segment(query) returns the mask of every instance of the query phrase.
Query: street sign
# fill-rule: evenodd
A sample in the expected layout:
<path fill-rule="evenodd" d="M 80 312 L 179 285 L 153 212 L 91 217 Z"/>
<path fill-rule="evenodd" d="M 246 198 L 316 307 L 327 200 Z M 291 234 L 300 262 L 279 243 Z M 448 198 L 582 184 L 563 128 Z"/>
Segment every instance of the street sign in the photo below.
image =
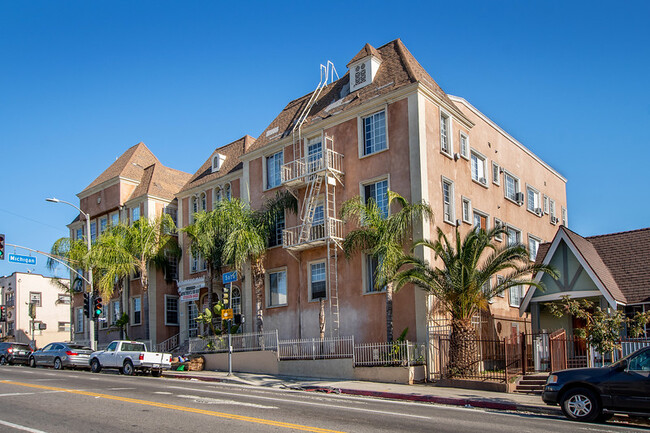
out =
<path fill-rule="evenodd" d="M 37 262 L 36 257 L 25 256 L 21 255 L 13 254 L 8 254 L 8 261 L 11 262 L 29 265 L 36 265 Z"/>
<path fill-rule="evenodd" d="M 223 309 L 222 312 L 221 316 L 223 320 L 233 319 L 233 309 L 229 308 L 230 309 Z"/>
<path fill-rule="evenodd" d="M 233 272 L 228 272 L 223 274 L 222 277 L 222 283 L 225 284 L 231 283 L 237 281 L 238 278 L 237 271 L 231 271 Z"/>

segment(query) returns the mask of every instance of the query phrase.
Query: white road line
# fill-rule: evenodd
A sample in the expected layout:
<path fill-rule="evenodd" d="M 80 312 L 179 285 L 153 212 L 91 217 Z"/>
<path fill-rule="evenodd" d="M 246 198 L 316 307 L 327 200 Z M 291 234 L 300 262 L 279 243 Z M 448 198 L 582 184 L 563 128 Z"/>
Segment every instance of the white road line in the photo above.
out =
<path fill-rule="evenodd" d="M 338 409 L 364 412 L 403 417 L 417 418 L 430 420 L 432 418 L 428 416 L 423 416 L 396 412 L 392 412 L 369 409 L 341 406 L 337 406 L 325 403 L 308 402 L 299 400 L 292 400 L 291 403 L 325 407 L 332 409 Z M 208 393 L 232 396 L 232 393 L 208 390 L 202 390 L 180 387 L 169 386 L 168 388 L 174 389 L 191 390 Z M 250 398 L 275 401 L 283 403 L 288 403 L 285 399 L 270 397 L 246 395 Z"/>
<path fill-rule="evenodd" d="M 0 425 L 3 425 L 17 430 L 26 431 L 32 433 L 48 433 L 46 431 L 31 428 L 12 423 L 6 421 L 0 420 Z"/>
<path fill-rule="evenodd" d="M 56 390 L 54 391 L 48 391 L 36 392 L 16 393 L 10 393 L 0 394 L 0 397 L 11 396 L 31 395 L 38 394 L 57 393 L 65 392 Z"/>
<path fill-rule="evenodd" d="M 275 406 L 267 406 L 251 403 L 241 402 L 233 400 L 215 399 L 207 397 L 203 397 L 195 395 L 178 395 L 179 398 L 192 399 L 195 403 L 208 404 L 231 405 L 251 407 L 255 408 L 264 409 L 279 409 Z"/>
<path fill-rule="evenodd" d="M 115 390 L 113 391 L 120 390 L 134 390 L 137 388 L 131 387 L 118 387 L 116 388 L 107 388 L 110 390 Z"/>
<path fill-rule="evenodd" d="M 172 393 L 171 392 L 157 391 L 155 392 L 153 392 L 153 394 L 164 395 L 172 395 Z"/>

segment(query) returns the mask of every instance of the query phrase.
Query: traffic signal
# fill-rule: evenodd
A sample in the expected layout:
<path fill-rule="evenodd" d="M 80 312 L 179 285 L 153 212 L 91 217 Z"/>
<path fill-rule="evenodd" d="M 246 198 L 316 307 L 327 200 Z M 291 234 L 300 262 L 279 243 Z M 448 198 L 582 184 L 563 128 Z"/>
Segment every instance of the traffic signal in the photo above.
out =
<path fill-rule="evenodd" d="M 4 234 L 0 234 L 0 260 L 4 260 L 5 258 L 5 236 Z"/>
<path fill-rule="evenodd" d="M 90 318 L 90 303 L 91 305 L 90 298 L 90 293 L 85 293 L 83 294 L 84 300 L 84 316 Z"/>
<path fill-rule="evenodd" d="M 103 312 L 103 308 L 102 299 L 101 297 L 96 297 L 94 300 L 94 310 L 93 308 L 94 317 L 96 318 L 101 316 Z"/>
<path fill-rule="evenodd" d="M 6 306 L 0 306 L 0 322 L 6 322 Z"/>
<path fill-rule="evenodd" d="M 230 300 L 229 298 L 230 290 L 228 286 L 224 286 L 223 289 L 223 299 L 224 308 L 229 308 L 230 306 Z"/>

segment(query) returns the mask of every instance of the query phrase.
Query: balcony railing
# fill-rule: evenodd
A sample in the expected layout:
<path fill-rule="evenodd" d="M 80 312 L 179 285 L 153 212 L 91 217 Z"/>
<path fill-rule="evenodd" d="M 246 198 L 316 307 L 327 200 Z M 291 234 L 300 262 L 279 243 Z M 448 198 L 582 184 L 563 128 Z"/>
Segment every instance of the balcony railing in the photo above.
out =
<path fill-rule="evenodd" d="M 281 173 L 282 179 L 282 183 L 293 183 L 306 182 L 308 176 L 314 175 L 326 170 L 339 174 L 343 174 L 343 155 L 330 149 L 325 149 L 323 153 L 319 156 L 308 156 L 283 164 Z"/>
<path fill-rule="evenodd" d="M 324 222 L 308 224 L 304 224 L 283 230 L 283 246 L 286 248 L 294 248 L 302 246 L 308 247 L 314 244 L 320 244 L 330 238 L 339 240 L 343 238 L 343 221 L 331 218 Z"/>

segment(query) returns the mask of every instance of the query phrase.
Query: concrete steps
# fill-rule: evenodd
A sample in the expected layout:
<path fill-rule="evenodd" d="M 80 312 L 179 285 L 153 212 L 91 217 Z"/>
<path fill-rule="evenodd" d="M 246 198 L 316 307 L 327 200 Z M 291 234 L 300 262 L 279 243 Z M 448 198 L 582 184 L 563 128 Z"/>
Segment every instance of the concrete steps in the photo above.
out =
<path fill-rule="evenodd" d="M 534 394 L 541 394 L 543 390 L 545 384 L 548 377 L 548 373 L 537 373 L 524 376 L 517 384 L 515 391 L 519 393 Z"/>

